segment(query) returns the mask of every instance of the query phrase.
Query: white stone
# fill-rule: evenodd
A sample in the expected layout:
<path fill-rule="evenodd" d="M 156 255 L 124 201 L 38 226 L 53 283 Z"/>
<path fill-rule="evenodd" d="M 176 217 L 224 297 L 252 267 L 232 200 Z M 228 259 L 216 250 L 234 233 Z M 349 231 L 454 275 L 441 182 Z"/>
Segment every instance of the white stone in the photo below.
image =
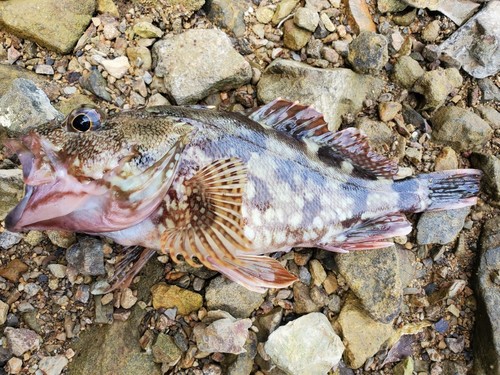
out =
<path fill-rule="evenodd" d="M 104 67 L 104 68 L 113 78 L 120 79 L 127 73 L 130 66 L 128 58 L 125 56 L 121 56 L 117 58 L 113 59 L 106 59 L 99 55 L 93 55 L 93 59 Z"/>
<path fill-rule="evenodd" d="M 62 371 L 68 364 L 68 359 L 63 355 L 58 355 L 50 357 L 44 357 L 40 360 L 39 365 L 39 369 L 42 370 L 44 375 L 59 375 Z"/>
<path fill-rule="evenodd" d="M 52 275 L 59 279 L 64 278 L 66 275 L 66 266 L 59 264 L 50 264 L 47 266 Z"/>
<path fill-rule="evenodd" d="M 310 313 L 295 320 L 284 326 L 280 327 L 271 334 L 265 346 L 265 350 L 275 364 L 286 373 L 296 375 L 322 375 L 328 373 L 333 367 L 338 365 L 345 348 L 340 338 L 334 331 L 328 319 L 322 313 Z"/>
<path fill-rule="evenodd" d="M 2 301 L 0 301 L 0 325 L 3 325 L 6 321 L 9 309 L 9 305 L 6 303 Z"/>

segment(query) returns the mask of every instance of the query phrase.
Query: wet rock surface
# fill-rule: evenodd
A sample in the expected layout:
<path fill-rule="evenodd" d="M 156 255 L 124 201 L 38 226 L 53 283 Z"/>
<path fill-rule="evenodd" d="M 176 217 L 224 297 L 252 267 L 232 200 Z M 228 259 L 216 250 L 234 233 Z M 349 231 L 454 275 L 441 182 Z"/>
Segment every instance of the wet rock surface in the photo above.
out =
<path fill-rule="evenodd" d="M 412 224 L 420 226 L 408 235 L 395 238 L 396 249 L 338 255 L 314 249 L 297 249 L 274 256 L 301 280 L 289 288 L 273 289 L 264 294 L 252 293 L 209 270 L 176 265 L 165 255 L 155 254 L 145 270 L 124 290 L 109 291 L 112 275 L 141 249 L 126 248 L 97 237 L 58 231 L 11 233 L 0 223 L 0 321 L 3 325 L 0 364 L 7 373 L 88 374 L 244 374 L 325 373 L 330 370 L 343 374 L 466 374 L 496 366 L 494 325 L 497 310 L 490 295 L 497 290 L 498 274 L 489 262 L 475 299 L 472 282 L 479 255 L 477 240 L 483 223 L 498 215 L 496 160 L 499 152 L 499 97 L 496 1 L 472 3 L 468 1 L 365 1 L 311 0 L 213 1 L 99 0 L 89 13 L 84 8 L 90 3 L 73 4 L 43 0 L 49 7 L 41 10 L 34 22 L 30 14 L 7 22 L 23 24 L 19 30 L 9 26 L 0 29 L 0 144 L 16 130 L 64 116 L 80 104 L 95 105 L 106 113 L 147 106 L 180 103 L 199 104 L 241 113 L 281 96 L 311 105 L 323 112 L 332 130 L 354 126 L 366 132 L 371 146 L 400 163 L 399 177 L 434 171 L 474 167 L 484 171 L 479 203 L 457 221 L 445 210 L 430 221 L 426 215 L 406 215 Z M 5 213 L 22 195 L 19 161 L 0 146 L 0 192 L 0 208 L 6 198 Z M 281 329 L 310 316 L 318 317 L 283 339 L 271 358 L 265 349 Z M 22 355 L 13 355 L 6 332 L 26 342 L 38 338 Z M 27 10 L 25 0 L 0 1 L 0 9 Z M 338 337 L 334 352 L 323 350 L 325 338 L 333 336 L 332 325 Z M 73 7 L 56 19 L 41 16 L 62 5 Z M 282 349 L 294 343 L 300 347 L 296 356 Z M 387 48 L 369 49 L 376 40 L 386 40 Z M 301 348 L 313 343 L 310 357 Z M 477 322 L 478 336 L 472 338 L 473 323 Z M 17 353 L 27 349 L 11 341 Z M 69 53 L 57 54 L 63 44 Z M 83 10 L 76 18 L 71 9 Z M 488 224 L 490 238 L 496 237 Z"/>

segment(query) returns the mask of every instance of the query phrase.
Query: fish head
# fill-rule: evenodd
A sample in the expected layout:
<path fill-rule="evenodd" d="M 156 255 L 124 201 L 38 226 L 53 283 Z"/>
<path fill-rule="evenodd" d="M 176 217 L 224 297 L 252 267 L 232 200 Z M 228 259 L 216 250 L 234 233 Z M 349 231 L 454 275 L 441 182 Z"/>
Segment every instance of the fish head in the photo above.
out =
<path fill-rule="evenodd" d="M 11 231 L 59 229 L 90 233 L 108 232 L 128 228 L 147 218 L 161 203 L 171 184 L 190 126 L 171 118 L 155 116 L 132 111 L 117 115 L 107 121 L 98 109 L 91 107 L 83 107 L 73 110 L 63 122 L 53 121 L 40 127 L 29 130 L 17 139 L 10 139 L 5 142 L 7 149 L 18 156 L 22 166 L 25 185 L 25 195 L 21 201 L 8 215 L 5 220 L 6 228 Z"/>

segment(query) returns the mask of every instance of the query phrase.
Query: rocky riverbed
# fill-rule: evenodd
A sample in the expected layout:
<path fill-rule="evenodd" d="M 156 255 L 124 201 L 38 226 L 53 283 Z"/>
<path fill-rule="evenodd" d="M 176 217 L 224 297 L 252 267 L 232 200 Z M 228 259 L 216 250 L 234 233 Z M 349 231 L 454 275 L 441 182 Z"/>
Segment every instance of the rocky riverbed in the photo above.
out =
<path fill-rule="evenodd" d="M 260 374 L 500 374 L 500 209 L 500 46 L 500 2 L 397 0 L 362 1 L 358 0 L 79 0 L 0 0 L 0 141 L 27 127 L 62 118 L 79 105 L 95 105 L 107 112 L 162 104 L 203 104 L 230 111 L 243 111 L 280 97 L 312 105 L 324 114 L 332 131 L 354 126 L 363 130 L 376 150 L 399 161 L 399 177 L 432 171 L 473 167 L 483 169 L 484 177 L 478 204 L 471 208 L 427 213 L 410 217 L 415 229 L 409 236 L 394 238 L 394 246 L 381 250 L 343 254 L 300 248 L 274 256 L 301 280 L 287 289 L 253 293 L 209 270 L 173 264 L 165 254 L 153 258 L 128 289 L 103 294 L 123 255 L 138 252 L 101 239 L 79 234 L 52 231 L 17 234 L 0 229 L 0 373 L 13 374 Z M 23 195 L 22 175 L 18 161 L 0 148 L 0 221 Z"/>

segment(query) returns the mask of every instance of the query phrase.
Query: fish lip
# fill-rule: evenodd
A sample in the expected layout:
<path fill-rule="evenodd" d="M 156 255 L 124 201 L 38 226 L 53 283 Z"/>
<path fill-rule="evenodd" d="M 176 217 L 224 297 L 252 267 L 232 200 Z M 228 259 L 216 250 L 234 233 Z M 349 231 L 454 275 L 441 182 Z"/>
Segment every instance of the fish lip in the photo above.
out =
<path fill-rule="evenodd" d="M 5 224 L 5 228 L 9 231 L 14 232 L 18 232 L 22 231 L 25 227 L 21 224 L 23 215 L 27 206 L 32 195 L 34 190 L 33 186 L 26 185 L 26 191 L 25 195 L 12 211 L 8 213 L 4 220 Z"/>

